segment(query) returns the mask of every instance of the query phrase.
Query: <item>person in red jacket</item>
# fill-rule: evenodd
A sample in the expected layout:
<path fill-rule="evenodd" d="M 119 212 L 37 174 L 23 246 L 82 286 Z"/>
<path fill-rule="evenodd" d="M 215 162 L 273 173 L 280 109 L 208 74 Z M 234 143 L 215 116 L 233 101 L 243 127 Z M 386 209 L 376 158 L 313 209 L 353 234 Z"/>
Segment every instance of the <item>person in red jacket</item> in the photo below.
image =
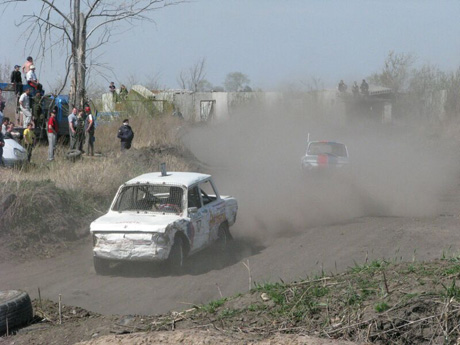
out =
<path fill-rule="evenodd" d="M 54 110 L 50 113 L 50 117 L 48 121 L 48 134 L 47 132 L 48 138 L 49 147 L 48 154 L 48 161 L 53 161 L 54 159 L 54 154 L 56 143 L 57 136 L 58 132 L 58 124 L 56 118 L 56 114 Z"/>

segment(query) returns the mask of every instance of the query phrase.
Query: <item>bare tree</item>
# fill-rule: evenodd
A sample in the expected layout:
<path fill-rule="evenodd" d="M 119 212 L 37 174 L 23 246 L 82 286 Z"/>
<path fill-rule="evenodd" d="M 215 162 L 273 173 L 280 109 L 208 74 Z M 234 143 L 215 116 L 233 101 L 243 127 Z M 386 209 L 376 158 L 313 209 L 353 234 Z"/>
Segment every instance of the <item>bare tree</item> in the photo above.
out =
<path fill-rule="evenodd" d="M 69 0 L 69 2 L 52 0 L 39 0 L 41 8 L 38 14 L 33 13 L 24 15 L 19 25 L 28 25 L 29 33 L 28 42 L 38 42 L 38 50 L 41 55 L 52 52 L 55 48 L 60 47 L 67 51 L 65 85 L 70 77 L 71 81 L 70 102 L 76 105 L 82 106 L 86 97 L 86 82 L 89 72 L 87 62 L 88 54 L 93 54 L 99 48 L 111 40 L 114 23 L 123 21 L 133 26 L 136 21 L 154 21 L 148 15 L 152 12 L 163 7 L 181 3 L 185 0 L 131 0 L 127 1 L 119 0 Z M 30 4 L 33 0 L 1 0 L 0 5 L 25 3 Z M 95 62 L 91 62 L 94 68 L 103 67 Z"/>
<path fill-rule="evenodd" d="M 183 89 L 188 89 L 195 92 L 202 91 L 201 89 L 204 85 L 208 85 L 205 82 L 206 70 L 205 72 L 206 66 L 206 58 L 202 58 L 187 70 L 182 70 L 177 78 L 178 85 Z"/>
<path fill-rule="evenodd" d="M 380 73 L 375 73 L 369 78 L 371 82 L 381 86 L 387 87 L 392 89 L 395 94 L 408 87 L 409 80 L 410 76 L 411 68 L 415 61 L 415 57 L 411 54 L 403 54 L 405 53 L 398 54 L 393 51 L 390 51 L 384 63 L 384 67 Z"/>

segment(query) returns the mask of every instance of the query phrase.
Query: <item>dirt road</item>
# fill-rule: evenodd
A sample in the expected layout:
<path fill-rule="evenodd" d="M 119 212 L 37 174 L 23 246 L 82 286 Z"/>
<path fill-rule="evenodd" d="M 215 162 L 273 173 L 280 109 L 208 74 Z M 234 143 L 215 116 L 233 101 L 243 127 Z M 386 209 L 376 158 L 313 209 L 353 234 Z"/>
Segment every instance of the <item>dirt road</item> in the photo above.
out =
<path fill-rule="evenodd" d="M 208 252 L 200 254 L 189 261 L 190 273 L 179 276 L 164 276 L 159 270 L 148 265 L 120 265 L 117 275 L 105 277 L 96 275 L 93 268 L 90 242 L 71 249 L 64 255 L 50 259 L 20 264 L 13 262 L 0 262 L 0 289 L 24 289 L 35 299 L 40 288 L 42 297 L 57 301 L 60 294 L 64 304 L 73 305 L 104 314 L 153 314 L 187 308 L 191 305 L 246 291 L 256 283 L 296 280 L 322 271 L 335 272 L 369 260 L 385 258 L 389 260 L 428 260 L 441 257 L 443 253 L 458 254 L 458 228 L 460 212 L 459 181 L 454 170 L 435 159 L 427 166 L 427 160 L 419 160 L 417 168 L 413 167 L 414 154 L 426 157 L 426 150 L 416 150 L 403 157 L 407 162 L 396 174 L 383 168 L 390 163 L 386 154 L 375 160 L 369 158 L 363 166 L 377 166 L 376 170 L 364 170 L 368 179 L 360 177 L 352 183 L 321 181 L 307 182 L 300 187 L 302 176 L 286 174 L 287 167 L 269 169 L 265 164 L 270 161 L 264 156 L 240 156 L 241 165 L 214 170 L 222 192 L 234 194 L 240 200 L 240 211 L 237 223 L 232 229 L 235 239 L 233 244 L 234 256 L 227 260 L 210 256 Z M 216 145 L 212 154 L 200 149 L 200 142 L 191 136 L 188 143 L 193 152 L 200 152 L 199 159 L 219 166 L 224 160 L 214 153 L 227 154 L 228 159 L 233 159 L 231 152 L 243 152 L 245 148 L 221 149 Z M 443 173 L 442 183 L 431 184 L 435 167 Z M 377 192 L 382 196 L 385 189 L 402 198 L 374 198 Z M 389 183 L 379 185 L 373 175 L 374 171 L 384 172 L 378 177 Z M 364 153 L 358 144 L 353 146 L 355 158 Z M 391 155 L 398 162 L 397 150 L 392 150 Z M 372 145 L 375 150 L 382 153 L 378 145 Z M 412 146 L 407 143 L 397 148 Z M 358 199 L 359 190 L 365 190 Z M 378 186 L 375 190 L 368 186 Z"/>

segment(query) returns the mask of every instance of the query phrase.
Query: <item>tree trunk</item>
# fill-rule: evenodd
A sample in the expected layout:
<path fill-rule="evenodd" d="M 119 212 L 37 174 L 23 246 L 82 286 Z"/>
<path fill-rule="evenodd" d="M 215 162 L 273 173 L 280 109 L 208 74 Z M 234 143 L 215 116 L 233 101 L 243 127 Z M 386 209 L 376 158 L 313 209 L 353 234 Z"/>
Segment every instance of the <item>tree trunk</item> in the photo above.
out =
<path fill-rule="evenodd" d="M 86 89 L 85 85 L 86 75 L 86 22 L 83 14 L 80 12 L 80 28 L 78 36 L 79 36 L 77 51 L 77 59 L 78 61 L 76 77 L 77 82 L 76 87 L 76 104 L 78 108 L 83 108 L 86 96 Z"/>

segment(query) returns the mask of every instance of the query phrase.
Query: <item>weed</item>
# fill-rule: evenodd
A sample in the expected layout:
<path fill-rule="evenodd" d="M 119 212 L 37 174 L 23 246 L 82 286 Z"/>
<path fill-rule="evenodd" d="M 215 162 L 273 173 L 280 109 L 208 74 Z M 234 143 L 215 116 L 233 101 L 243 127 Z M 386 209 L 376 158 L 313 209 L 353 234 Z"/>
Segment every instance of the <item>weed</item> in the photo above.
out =
<path fill-rule="evenodd" d="M 385 302 L 380 302 L 375 305 L 375 311 L 379 313 L 381 313 L 389 309 L 391 307 Z"/>
<path fill-rule="evenodd" d="M 221 319 L 226 318 L 230 318 L 235 316 L 242 312 L 241 311 L 237 309 L 232 309 L 226 308 L 219 314 L 219 318 Z"/>
<path fill-rule="evenodd" d="M 447 286 L 442 283 L 441 284 L 445 291 L 444 292 L 444 296 L 446 296 L 448 298 L 454 298 L 457 300 L 459 300 L 460 294 L 460 288 L 456 286 L 456 281 L 454 277 L 450 286 Z"/>
<path fill-rule="evenodd" d="M 223 305 L 226 301 L 228 299 L 224 298 L 223 298 L 218 300 L 212 301 L 209 303 L 205 305 L 201 306 L 200 310 L 201 309 L 206 312 L 209 313 L 214 314 L 219 307 Z"/>

